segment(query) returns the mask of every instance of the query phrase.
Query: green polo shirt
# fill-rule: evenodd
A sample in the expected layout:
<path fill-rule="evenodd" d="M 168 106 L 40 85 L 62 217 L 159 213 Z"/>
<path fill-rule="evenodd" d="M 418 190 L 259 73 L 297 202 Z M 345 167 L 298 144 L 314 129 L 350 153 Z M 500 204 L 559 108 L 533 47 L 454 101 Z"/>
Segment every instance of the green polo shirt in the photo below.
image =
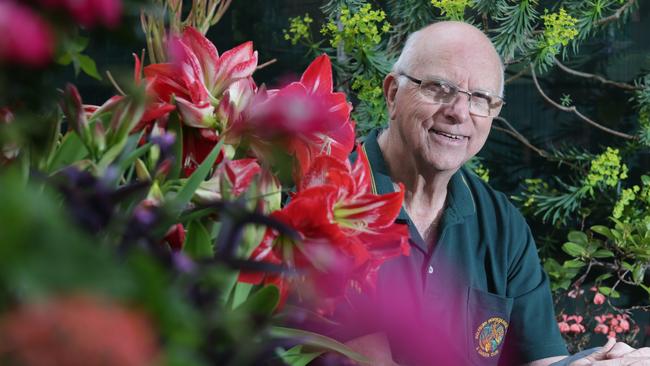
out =
<path fill-rule="evenodd" d="M 390 329 L 402 329 L 389 336 L 394 359 L 401 364 L 430 364 L 444 360 L 458 364 L 458 359 L 448 355 L 460 355 L 463 364 L 486 365 L 510 365 L 568 353 L 556 322 L 548 278 L 540 263 L 533 237 L 522 215 L 509 201 L 505 195 L 492 189 L 474 174 L 463 168 L 453 175 L 448 187 L 448 195 L 436 242 L 432 247 L 426 245 L 403 208 L 395 222 L 408 224 L 411 236 L 411 254 L 388 261 L 381 268 L 378 275 L 377 290 L 382 324 Z M 368 156 L 372 170 L 373 190 L 380 194 L 392 192 L 394 188 L 387 166 L 377 142 L 378 129 L 367 136 L 362 147 Z M 420 314 L 417 325 L 410 328 L 402 317 L 408 314 Z"/>

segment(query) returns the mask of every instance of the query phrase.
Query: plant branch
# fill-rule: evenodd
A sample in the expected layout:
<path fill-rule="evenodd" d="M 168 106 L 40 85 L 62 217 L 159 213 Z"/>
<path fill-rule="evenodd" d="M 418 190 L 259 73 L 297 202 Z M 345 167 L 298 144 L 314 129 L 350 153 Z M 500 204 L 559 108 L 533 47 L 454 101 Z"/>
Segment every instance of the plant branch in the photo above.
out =
<path fill-rule="evenodd" d="M 493 125 L 492 128 L 498 131 L 506 133 L 513 137 L 527 147 L 535 152 L 539 155 L 544 158 L 548 158 L 549 156 L 548 152 L 536 147 L 524 136 L 515 129 L 505 118 L 497 116 L 494 119 L 499 121 L 504 124 L 507 128 L 498 127 Z"/>
<path fill-rule="evenodd" d="M 636 0 L 628 0 L 625 4 L 618 9 L 617 9 L 615 13 L 607 17 L 601 19 L 595 22 L 595 25 L 601 26 L 608 23 L 618 20 L 622 16 L 623 12 L 632 6 L 636 3 Z"/>
<path fill-rule="evenodd" d="M 618 131 L 611 129 L 600 124 L 585 116 L 574 106 L 567 107 L 560 104 L 554 101 L 549 97 L 545 94 L 540 85 L 535 72 L 533 64 L 531 65 L 531 75 L 535 85 L 538 91 L 545 100 L 550 104 L 556 108 L 562 111 L 576 114 L 579 118 L 591 125 L 601 130 L 616 136 L 619 137 L 630 140 L 636 140 L 637 137 Z"/>
<path fill-rule="evenodd" d="M 278 61 L 276 60 L 278 59 L 274 58 L 264 63 L 257 66 L 256 69 L 257 70 L 263 69 L 264 68 Z"/>
<path fill-rule="evenodd" d="M 633 91 L 644 89 L 630 84 L 609 80 L 599 75 L 587 73 L 572 69 L 561 63 L 558 59 L 554 57 L 554 61 L 557 66 L 562 70 L 572 75 L 573 75 L 589 79 L 593 79 L 607 85 L 611 85 L 623 89 Z"/>
<path fill-rule="evenodd" d="M 517 73 L 510 77 L 504 81 L 504 84 L 508 84 L 513 81 L 519 78 L 525 74 L 530 68 L 530 66 L 527 66 Z"/>

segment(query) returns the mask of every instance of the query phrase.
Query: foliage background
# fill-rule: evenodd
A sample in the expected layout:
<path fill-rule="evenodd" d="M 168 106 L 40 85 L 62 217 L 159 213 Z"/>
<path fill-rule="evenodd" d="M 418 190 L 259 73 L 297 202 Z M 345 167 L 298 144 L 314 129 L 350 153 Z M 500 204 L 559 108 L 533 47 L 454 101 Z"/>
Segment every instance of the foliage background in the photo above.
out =
<path fill-rule="evenodd" d="M 307 48 L 299 45 L 293 46 L 285 40 L 283 30 L 289 28 L 289 18 L 309 13 L 314 19 L 313 31 L 316 35 L 324 21 L 321 10 L 324 1 L 247 0 L 234 1 L 222 21 L 210 30 L 208 36 L 221 51 L 251 39 L 260 55 L 260 64 L 273 59 L 278 61 L 256 72 L 256 80 L 276 88 L 290 78 L 295 79 L 312 58 L 306 56 Z M 591 127 L 569 114 L 549 106 L 534 88 L 530 75 L 526 74 L 506 84 L 507 105 L 500 115 L 510 122 L 534 145 L 547 151 L 575 147 L 598 154 L 607 146 L 623 146 L 620 140 Z M 630 15 L 625 25 L 608 27 L 582 44 L 577 54 L 571 56 L 567 65 L 585 72 L 602 75 L 609 79 L 628 82 L 650 72 L 650 37 L 646 36 L 650 25 L 650 2 L 638 1 L 638 6 Z M 633 130 L 638 120 L 638 111 L 630 100 L 631 94 L 581 78 L 569 76 L 554 66 L 540 76 L 544 90 L 554 100 L 560 100 L 568 95 L 584 114 L 622 130 Z M 481 154 L 482 162 L 490 171 L 490 182 L 492 186 L 513 196 L 521 193 L 524 179 L 538 177 L 568 176 L 569 170 L 549 163 L 530 149 L 499 131 L 493 131 Z M 118 77 L 132 73 L 132 52 L 138 53 L 145 43 L 136 15 L 138 3 L 134 2 L 127 24 L 120 29 L 117 37 L 105 38 L 100 30 L 93 34 L 87 52 L 96 62 L 99 73 L 109 70 Z M 65 81 L 75 79 L 87 103 L 100 104 L 115 92 L 105 77 L 99 82 L 82 73 L 76 78 L 71 68 L 62 68 L 39 82 L 63 88 Z M 535 234 L 542 257 L 556 259 L 560 262 L 572 258 L 561 250 L 569 230 L 565 227 L 556 227 L 531 215 L 527 218 Z M 647 146 L 633 151 L 625 162 L 629 168 L 631 180 L 639 181 L 640 175 L 648 171 L 650 156 Z M 638 336 L 639 345 L 650 345 L 648 313 L 635 312 L 635 319 L 641 330 Z M 647 294 L 633 291 L 625 294 L 621 300 L 632 304 L 647 301 Z M 386 1 L 371 1 L 373 8 L 387 9 L 396 2 Z M 570 300 L 562 300 L 558 306 L 570 312 L 578 311 Z M 539 1 L 541 5 L 551 8 L 557 1 Z M 602 343 L 602 339 L 595 337 L 590 341 L 593 345 Z M 441 17 L 440 13 L 434 10 L 426 16 Z M 506 78 L 518 71 L 510 69 Z M 577 224 L 574 229 L 584 229 Z"/>

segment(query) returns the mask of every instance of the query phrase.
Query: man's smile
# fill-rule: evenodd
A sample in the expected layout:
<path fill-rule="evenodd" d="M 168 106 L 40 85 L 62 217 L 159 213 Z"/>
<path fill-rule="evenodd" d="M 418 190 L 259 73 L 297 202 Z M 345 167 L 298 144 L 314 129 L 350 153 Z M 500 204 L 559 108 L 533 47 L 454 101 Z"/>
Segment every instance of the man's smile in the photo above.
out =
<path fill-rule="evenodd" d="M 432 128 L 427 131 L 431 134 L 432 133 L 439 136 L 455 141 L 463 141 L 469 138 L 468 136 L 460 135 L 437 130 L 436 130 Z"/>

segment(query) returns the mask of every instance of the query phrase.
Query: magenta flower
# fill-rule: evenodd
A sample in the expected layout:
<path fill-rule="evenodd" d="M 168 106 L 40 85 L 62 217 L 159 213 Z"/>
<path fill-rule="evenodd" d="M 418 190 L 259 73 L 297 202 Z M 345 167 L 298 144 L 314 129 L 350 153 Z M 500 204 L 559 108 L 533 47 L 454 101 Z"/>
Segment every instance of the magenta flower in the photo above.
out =
<path fill-rule="evenodd" d="M 10 63 L 28 66 L 29 67 L 41 67 L 46 65 L 52 60 L 54 49 L 54 40 L 49 25 L 29 8 L 12 1 L 0 1 L 0 42 L 0 63 Z"/>
<path fill-rule="evenodd" d="M 122 0 L 39 0 L 40 3 L 50 8 L 61 8 L 67 12 L 81 25 L 89 28 L 101 25 L 111 28 L 116 27 L 119 23 L 122 12 Z"/>

